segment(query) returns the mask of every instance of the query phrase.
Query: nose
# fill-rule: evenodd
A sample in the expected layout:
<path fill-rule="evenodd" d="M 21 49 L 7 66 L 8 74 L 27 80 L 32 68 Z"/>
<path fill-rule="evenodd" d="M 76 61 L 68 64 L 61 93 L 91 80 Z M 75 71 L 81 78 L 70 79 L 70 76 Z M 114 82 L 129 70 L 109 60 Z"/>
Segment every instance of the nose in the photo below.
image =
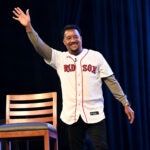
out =
<path fill-rule="evenodd" d="M 72 42 L 74 42 L 78 39 L 76 37 L 72 37 L 70 40 Z"/>

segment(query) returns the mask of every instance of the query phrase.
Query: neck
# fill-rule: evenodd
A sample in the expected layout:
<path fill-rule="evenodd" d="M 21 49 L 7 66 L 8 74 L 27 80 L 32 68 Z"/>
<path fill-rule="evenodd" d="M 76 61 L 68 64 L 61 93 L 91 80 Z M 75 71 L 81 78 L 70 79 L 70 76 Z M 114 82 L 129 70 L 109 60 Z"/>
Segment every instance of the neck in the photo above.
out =
<path fill-rule="evenodd" d="M 82 47 L 81 49 L 75 50 L 73 50 L 69 51 L 70 54 L 75 55 L 75 56 L 80 54 L 83 50 Z"/>

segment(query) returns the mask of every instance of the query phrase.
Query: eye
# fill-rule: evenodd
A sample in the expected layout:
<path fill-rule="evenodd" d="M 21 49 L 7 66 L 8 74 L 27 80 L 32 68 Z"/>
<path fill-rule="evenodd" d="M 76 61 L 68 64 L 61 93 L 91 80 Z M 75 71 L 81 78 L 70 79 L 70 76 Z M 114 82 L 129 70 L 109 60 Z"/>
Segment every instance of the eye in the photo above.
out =
<path fill-rule="evenodd" d="M 80 38 L 77 36 L 72 37 L 75 39 L 76 39 Z"/>
<path fill-rule="evenodd" d="M 69 37 L 65 37 L 65 40 L 69 41 L 71 39 L 70 35 Z"/>
<path fill-rule="evenodd" d="M 67 41 L 70 41 L 72 39 L 76 40 L 80 38 L 79 37 L 78 35 L 73 35 L 75 36 L 69 36 L 65 37 L 66 42 Z"/>

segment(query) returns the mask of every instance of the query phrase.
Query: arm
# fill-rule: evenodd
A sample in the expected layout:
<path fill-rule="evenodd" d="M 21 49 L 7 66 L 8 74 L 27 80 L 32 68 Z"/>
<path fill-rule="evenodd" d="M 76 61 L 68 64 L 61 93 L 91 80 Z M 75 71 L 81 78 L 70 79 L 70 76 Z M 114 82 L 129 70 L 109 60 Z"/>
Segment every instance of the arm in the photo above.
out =
<path fill-rule="evenodd" d="M 127 99 L 127 98 L 122 89 L 120 85 L 116 79 L 114 75 L 112 75 L 106 78 L 104 78 L 104 81 L 108 87 L 115 98 L 121 102 L 124 107 L 124 110 L 126 114 L 127 115 L 129 120 L 130 120 L 130 123 L 133 123 L 134 119 L 134 112 L 131 108 L 128 100 Z"/>
<path fill-rule="evenodd" d="M 13 13 L 16 16 L 13 16 L 13 20 L 14 19 L 18 21 L 24 26 L 28 36 L 35 49 L 42 57 L 48 61 L 51 61 L 52 52 L 52 48 L 50 47 L 45 43 L 43 41 L 38 35 L 33 28 L 31 24 L 31 21 L 29 13 L 29 9 L 26 10 L 26 13 L 25 13 L 18 7 L 16 8 L 14 8 Z"/>

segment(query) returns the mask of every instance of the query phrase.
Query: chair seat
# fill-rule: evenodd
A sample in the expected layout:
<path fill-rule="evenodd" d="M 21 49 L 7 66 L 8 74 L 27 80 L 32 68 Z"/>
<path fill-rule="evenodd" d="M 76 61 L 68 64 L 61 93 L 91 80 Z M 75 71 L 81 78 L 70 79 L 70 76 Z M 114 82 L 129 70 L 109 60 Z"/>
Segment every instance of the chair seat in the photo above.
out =
<path fill-rule="evenodd" d="M 0 139 L 4 144 L 7 150 L 11 149 L 11 142 L 15 140 L 15 141 L 20 139 L 25 140 L 29 140 L 34 138 L 35 140 L 41 138 L 43 139 L 43 150 L 49 150 L 53 147 L 53 150 L 58 150 L 58 145 L 57 124 L 57 93 L 55 92 L 46 92 L 48 93 L 44 93 L 22 94 L 14 94 L 6 95 L 6 113 L 5 124 L 0 123 Z M 52 141 L 54 142 L 49 142 Z"/>
<path fill-rule="evenodd" d="M 47 129 L 48 129 L 53 132 L 56 132 L 56 130 L 53 125 L 49 123 L 39 122 L 29 122 L 27 123 L 18 123 L 8 124 L 0 125 L 0 132 L 14 131 L 18 131 L 31 130 Z"/>

